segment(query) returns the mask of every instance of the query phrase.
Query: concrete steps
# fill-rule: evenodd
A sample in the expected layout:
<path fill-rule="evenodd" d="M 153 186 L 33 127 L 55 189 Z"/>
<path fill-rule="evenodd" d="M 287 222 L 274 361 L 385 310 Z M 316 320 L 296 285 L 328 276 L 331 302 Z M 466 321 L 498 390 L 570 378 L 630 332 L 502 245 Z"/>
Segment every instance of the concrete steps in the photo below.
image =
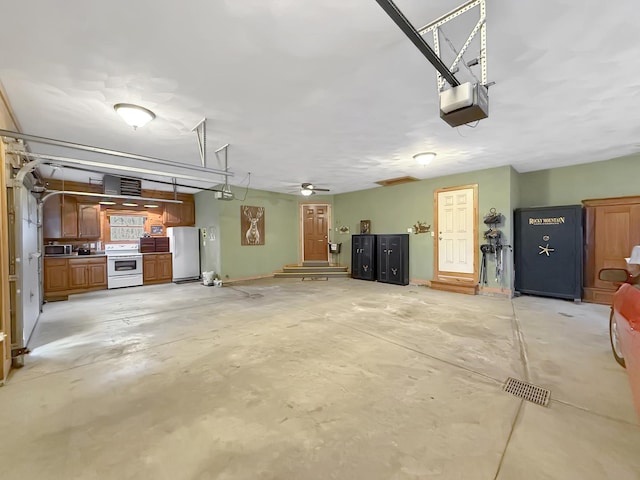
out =
<path fill-rule="evenodd" d="M 350 273 L 348 271 L 348 266 L 332 265 L 327 262 L 321 265 L 309 265 L 309 261 L 302 265 L 285 265 L 281 271 L 274 272 L 274 278 L 307 278 L 311 279 L 324 278 L 339 278 L 350 277 Z"/>

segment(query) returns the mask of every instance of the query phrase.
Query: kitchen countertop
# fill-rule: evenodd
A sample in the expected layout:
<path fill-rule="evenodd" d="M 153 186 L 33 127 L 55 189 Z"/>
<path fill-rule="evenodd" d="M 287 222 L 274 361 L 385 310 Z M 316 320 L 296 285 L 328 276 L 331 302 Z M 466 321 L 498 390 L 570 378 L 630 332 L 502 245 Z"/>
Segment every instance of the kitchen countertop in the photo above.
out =
<path fill-rule="evenodd" d="M 87 258 L 104 257 L 106 256 L 104 252 L 98 252 L 88 255 L 79 255 L 75 254 L 67 255 L 45 255 L 45 258 Z"/>

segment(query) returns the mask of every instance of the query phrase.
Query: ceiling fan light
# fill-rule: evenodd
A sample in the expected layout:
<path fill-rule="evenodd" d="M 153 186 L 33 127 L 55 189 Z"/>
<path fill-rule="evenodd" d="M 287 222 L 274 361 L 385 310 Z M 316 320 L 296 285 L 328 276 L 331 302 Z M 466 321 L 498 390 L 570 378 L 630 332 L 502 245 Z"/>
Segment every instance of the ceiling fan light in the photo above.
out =
<path fill-rule="evenodd" d="M 435 157 L 436 157 L 436 153 L 432 152 L 422 152 L 414 155 L 413 158 L 421 165 L 425 166 L 432 162 Z"/>
<path fill-rule="evenodd" d="M 119 103 L 114 105 L 114 109 L 124 120 L 124 121 L 135 129 L 142 127 L 155 118 L 155 114 L 151 111 L 143 107 L 137 105 L 125 103 Z"/>
<path fill-rule="evenodd" d="M 308 188 L 302 188 L 300 192 L 302 196 L 309 196 L 313 194 L 313 190 L 312 190 Z"/>

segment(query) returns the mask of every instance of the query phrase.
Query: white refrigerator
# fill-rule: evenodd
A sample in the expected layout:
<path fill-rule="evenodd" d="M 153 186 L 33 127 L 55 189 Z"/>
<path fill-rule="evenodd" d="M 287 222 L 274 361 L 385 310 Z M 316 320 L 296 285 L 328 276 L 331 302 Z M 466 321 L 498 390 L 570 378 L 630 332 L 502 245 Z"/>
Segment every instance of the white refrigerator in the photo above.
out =
<path fill-rule="evenodd" d="M 168 238 L 169 236 L 170 250 L 172 254 L 173 280 L 174 282 L 183 280 L 198 279 L 200 275 L 199 240 L 199 229 L 195 227 L 170 227 L 166 229 Z"/>

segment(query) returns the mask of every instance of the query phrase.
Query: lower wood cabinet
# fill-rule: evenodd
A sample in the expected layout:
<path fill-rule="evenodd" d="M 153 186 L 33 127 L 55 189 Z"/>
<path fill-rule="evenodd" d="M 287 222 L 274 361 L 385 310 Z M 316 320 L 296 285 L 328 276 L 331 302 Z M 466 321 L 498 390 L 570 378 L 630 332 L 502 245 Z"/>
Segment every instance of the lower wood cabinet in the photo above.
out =
<path fill-rule="evenodd" d="M 46 301 L 55 298 L 65 297 L 71 294 L 81 293 L 87 291 L 99 290 L 107 288 L 107 268 L 106 257 L 102 256 L 98 257 L 58 258 L 44 258 L 44 296 Z"/>
<path fill-rule="evenodd" d="M 69 288 L 68 259 L 53 259 L 45 258 L 44 263 L 44 287 L 45 297 L 48 292 L 58 292 L 68 290 Z"/>
<path fill-rule="evenodd" d="M 143 255 L 143 283 L 146 285 L 151 284 L 168 283 L 172 281 L 172 253 L 147 253 Z"/>

